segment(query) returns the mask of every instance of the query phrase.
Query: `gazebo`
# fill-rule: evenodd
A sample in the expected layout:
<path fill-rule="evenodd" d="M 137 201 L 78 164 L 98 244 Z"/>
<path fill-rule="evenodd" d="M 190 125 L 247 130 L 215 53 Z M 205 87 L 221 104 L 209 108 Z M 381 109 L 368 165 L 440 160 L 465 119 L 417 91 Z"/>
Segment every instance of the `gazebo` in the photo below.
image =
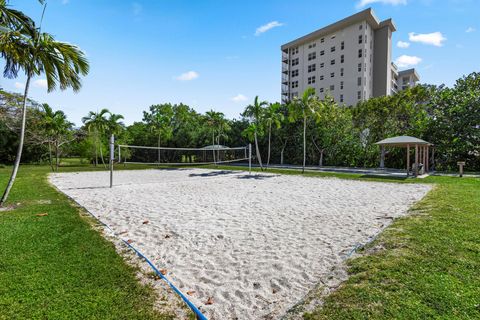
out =
<path fill-rule="evenodd" d="M 385 151 L 385 147 L 399 147 L 407 149 L 407 177 L 410 172 L 410 149 L 411 147 L 415 149 L 415 156 L 413 172 L 414 176 L 418 176 L 419 172 L 419 160 L 423 165 L 423 169 L 424 173 L 429 173 L 430 151 L 430 147 L 434 145 L 430 143 L 421 139 L 409 136 L 398 136 L 396 137 L 388 138 L 375 143 L 381 147 L 381 151 L 380 168 L 384 168 Z M 434 150 L 432 147 L 432 160 L 434 157 Z"/>

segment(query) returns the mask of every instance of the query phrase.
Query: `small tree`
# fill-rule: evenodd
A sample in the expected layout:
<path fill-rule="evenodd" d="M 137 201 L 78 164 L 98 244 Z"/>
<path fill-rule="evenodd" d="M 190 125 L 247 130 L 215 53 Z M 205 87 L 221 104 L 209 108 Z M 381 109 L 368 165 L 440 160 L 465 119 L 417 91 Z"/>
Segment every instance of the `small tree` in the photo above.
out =
<path fill-rule="evenodd" d="M 100 157 L 105 168 L 106 166 L 103 158 L 103 154 L 101 141 L 104 134 L 108 127 L 107 115 L 110 114 L 109 110 L 105 108 L 98 112 L 90 111 L 87 116 L 82 118 L 82 122 L 83 122 L 86 128 L 89 133 L 94 135 L 94 149 L 95 161 L 94 163 L 96 167 L 98 164 L 98 152 L 100 152 Z"/>
<path fill-rule="evenodd" d="M 248 130 L 249 131 L 253 129 L 253 139 L 255 144 L 257 159 L 259 163 L 261 170 L 263 170 L 263 168 L 261 156 L 258 143 L 258 138 L 262 131 L 262 119 L 264 108 L 269 103 L 265 101 L 258 102 L 258 96 L 256 96 L 252 105 L 248 105 L 242 115 L 243 116 L 249 118 L 252 124 L 247 130 L 246 136 L 249 136 Z"/>
<path fill-rule="evenodd" d="M 278 102 L 276 103 L 271 103 L 265 108 L 264 113 L 263 121 L 264 121 L 268 131 L 268 146 L 267 161 L 266 168 L 268 168 L 270 162 L 271 150 L 271 144 L 272 126 L 274 126 L 278 129 L 280 128 L 282 123 L 284 119 L 284 115 L 280 111 L 281 106 Z"/>
<path fill-rule="evenodd" d="M 299 120 L 303 120 L 303 159 L 302 174 L 305 170 L 306 160 L 306 136 L 307 122 L 312 119 L 318 121 L 320 117 L 319 108 L 321 107 L 322 103 L 315 94 L 315 89 L 311 88 L 306 89 L 301 98 L 295 97 L 289 104 L 289 121 L 294 122 Z"/>
<path fill-rule="evenodd" d="M 147 125 L 152 132 L 157 136 L 157 147 L 160 148 L 161 146 L 162 140 L 170 140 L 173 134 L 173 129 L 172 122 L 174 115 L 173 107 L 169 104 L 162 104 L 160 105 L 152 105 L 150 108 L 150 112 L 143 112 L 143 121 L 147 123 Z M 159 164 L 161 161 L 161 152 L 159 148 L 157 154 L 157 160 Z"/>

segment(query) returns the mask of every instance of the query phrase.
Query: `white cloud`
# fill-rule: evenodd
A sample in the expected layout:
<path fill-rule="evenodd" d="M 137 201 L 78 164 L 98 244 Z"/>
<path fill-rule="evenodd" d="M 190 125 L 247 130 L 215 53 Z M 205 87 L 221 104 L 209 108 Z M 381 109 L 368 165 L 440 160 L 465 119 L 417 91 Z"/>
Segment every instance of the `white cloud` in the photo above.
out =
<path fill-rule="evenodd" d="M 132 5 L 132 11 L 135 16 L 137 16 L 142 12 L 143 8 L 143 7 L 140 3 L 136 2 L 133 2 Z"/>
<path fill-rule="evenodd" d="M 231 100 L 237 103 L 247 101 L 248 99 L 245 95 L 241 94 L 239 94 L 231 98 Z"/>
<path fill-rule="evenodd" d="M 468 27 L 465 31 L 466 33 L 470 33 L 476 31 L 476 29 L 472 27 Z"/>
<path fill-rule="evenodd" d="M 15 82 L 14 85 L 15 88 L 18 89 L 24 89 L 25 85 L 23 83 L 19 82 Z"/>
<path fill-rule="evenodd" d="M 402 55 L 396 59 L 395 62 L 396 65 L 401 68 L 409 67 L 414 66 L 420 63 L 422 60 L 421 58 L 414 56 Z"/>
<path fill-rule="evenodd" d="M 409 42 L 399 41 L 397 43 L 397 47 L 402 48 L 409 48 L 410 44 Z"/>
<path fill-rule="evenodd" d="M 410 33 L 409 34 L 409 40 L 413 42 L 417 42 L 429 45 L 433 45 L 439 47 L 443 46 L 443 42 L 447 40 L 447 38 L 443 36 L 441 32 L 436 32 L 425 34 L 419 34 L 412 32 Z"/>
<path fill-rule="evenodd" d="M 361 0 L 357 3 L 356 7 L 358 8 L 362 8 L 371 4 L 378 3 L 386 4 L 391 5 L 395 5 L 393 6 L 400 5 L 405 5 L 407 4 L 407 0 Z"/>
<path fill-rule="evenodd" d="M 177 80 L 182 81 L 190 81 L 195 79 L 199 77 L 199 75 L 197 72 L 193 71 L 188 71 L 174 78 Z"/>
<path fill-rule="evenodd" d="M 62 0 L 62 4 L 65 5 L 69 3 L 69 0 Z"/>
<path fill-rule="evenodd" d="M 277 21 L 273 21 L 261 26 L 256 29 L 255 36 L 258 36 L 276 27 L 279 27 L 284 25 L 284 24 Z"/>
<path fill-rule="evenodd" d="M 33 83 L 34 86 L 39 88 L 43 88 L 47 89 L 48 87 L 47 80 L 45 79 L 37 79 L 39 80 L 35 80 Z"/>

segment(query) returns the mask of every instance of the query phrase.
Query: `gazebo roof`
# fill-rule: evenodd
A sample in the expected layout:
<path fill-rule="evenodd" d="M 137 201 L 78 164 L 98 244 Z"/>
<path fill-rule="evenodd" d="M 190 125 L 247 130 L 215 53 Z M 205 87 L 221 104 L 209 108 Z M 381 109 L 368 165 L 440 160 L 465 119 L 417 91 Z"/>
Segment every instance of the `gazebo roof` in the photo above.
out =
<path fill-rule="evenodd" d="M 380 141 L 376 143 L 374 143 L 378 145 L 389 146 L 405 147 L 408 145 L 432 145 L 432 144 L 428 142 L 421 139 L 409 136 L 398 136 L 396 137 L 388 138 Z"/>

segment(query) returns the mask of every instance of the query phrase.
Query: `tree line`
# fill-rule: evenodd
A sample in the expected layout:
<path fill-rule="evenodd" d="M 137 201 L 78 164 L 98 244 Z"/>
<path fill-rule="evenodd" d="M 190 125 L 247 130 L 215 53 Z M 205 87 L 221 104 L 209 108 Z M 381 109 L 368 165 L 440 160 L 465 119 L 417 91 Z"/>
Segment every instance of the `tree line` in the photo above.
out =
<path fill-rule="evenodd" d="M 437 170 L 456 170 L 456 161 L 466 161 L 469 170 L 480 170 L 480 73 L 474 72 L 457 80 L 452 89 L 445 86 L 420 85 L 399 92 L 395 95 L 373 98 L 349 107 L 339 105 L 330 98 L 319 99 L 310 88 L 300 97 L 287 104 L 270 103 L 257 97 L 248 105 L 238 119 L 227 119 L 223 113 L 211 110 L 202 114 L 185 104 L 163 104 L 153 105 L 143 112 L 143 120 L 127 126 L 122 122 L 123 116 L 110 112 L 107 108 L 89 112 L 83 119 L 81 127 L 74 127 L 62 111 L 54 111 L 47 105 L 30 101 L 28 106 L 31 110 L 28 125 L 25 158 L 26 162 L 49 162 L 53 170 L 58 169 L 59 156 L 87 158 L 94 165 L 106 165 L 108 157 L 108 139 L 111 134 L 115 134 L 117 143 L 144 146 L 171 147 L 201 147 L 209 145 L 243 146 L 252 143 L 255 159 L 263 169 L 272 164 L 361 167 L 377 167 L 379 163 L 379 150 L 375 142 L 395 135 L 410 135 L 432 142 L 435 148 L 435 166 Z M 0 131 L 1 135 L 0 162 L 9 164 L 14 159 L 13 152 L 19 126 L 11 125 L 19 122 L 19 95 L 2 91 L 0 95 Z M 405 164 L 405 150 L 393 148 L 386 151 L 385 166 L 403 168 Z"/>

